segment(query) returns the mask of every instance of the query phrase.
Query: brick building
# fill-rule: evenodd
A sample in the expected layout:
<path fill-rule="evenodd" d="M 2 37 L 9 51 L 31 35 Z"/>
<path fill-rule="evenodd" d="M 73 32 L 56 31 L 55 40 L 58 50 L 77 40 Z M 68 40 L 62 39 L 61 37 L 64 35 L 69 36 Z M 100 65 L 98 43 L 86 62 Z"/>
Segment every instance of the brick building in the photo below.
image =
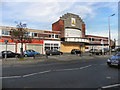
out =
<path fill-rule="evenodd" d="M 108 37 L 95 36 L 91 35 L 86 35 L 85 24 L 81 18 L 77 15 L 69 13 L 62 15 L 58 21 L 52 24 L 52 30 L 50 31 L 40 30 L 32 29 L 28 29 L 28 35 L 33 38 L 31 43 L 24 43 L 24 47 L 23 48 L 24 50 L 29 49 L 34 49 L 36 51 L 40 52 L 41 54 L 45 54 L 46 49 L 50 49 L 49 50 L 53 49 L 57 49 L 65 53 L 70 53 L 72 49 L 79 49 L 84 52 L 89 50 L 92 49 L 99 49 L 108 48 L 109 43 L 108 42 Z M 1 46 L 0 51 L 6 50 L 5 49 L 5 45 L 4 40 L 9 40 L 8 45 L 8 50 L 12 50 L 11 51 L 20 53 L 20 43 L 16 41 L 17 42 L 11 40 L 10 31 L 13 27 L 1 26 L 0 29 L 0 48 Z M 111 47 L 114 44 L 112 40 L 111 41 Z"/>

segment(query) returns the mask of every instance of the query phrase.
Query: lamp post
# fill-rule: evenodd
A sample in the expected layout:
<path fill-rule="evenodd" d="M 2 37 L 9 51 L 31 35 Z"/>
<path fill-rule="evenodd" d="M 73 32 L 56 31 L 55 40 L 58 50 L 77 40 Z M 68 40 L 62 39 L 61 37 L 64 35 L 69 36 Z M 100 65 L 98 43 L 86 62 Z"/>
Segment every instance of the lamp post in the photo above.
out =
<path fill-rule="evenodd" d="M 110 38 L 111 40 L 110 28 L 110 17 L 115 15 L 116 14 L 111 14 L 113 15 L 108 16 L 108 20 L 109 28 L 109 55 L 111 55 L 111 41 Z"/>

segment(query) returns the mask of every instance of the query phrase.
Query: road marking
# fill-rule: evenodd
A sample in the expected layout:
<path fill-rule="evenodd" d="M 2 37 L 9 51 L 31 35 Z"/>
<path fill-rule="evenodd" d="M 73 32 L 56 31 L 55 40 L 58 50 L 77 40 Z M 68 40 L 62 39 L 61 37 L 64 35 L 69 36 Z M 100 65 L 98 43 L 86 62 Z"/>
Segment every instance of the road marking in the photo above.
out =
<path fill-rule="evenodd" d="M 68 69 L 63 69 L 53 70 L 56 71 L 65 71 L 74 70 L 78 70 L 90 67 L 91 66 L 93 65 L 89 65 L 87 66 L 82 67 L 78 68 L 74 68 Z"/>
<path fill-rule="evenodd" d="M 46 70 L 48 71 L 38 72 L 38 74 L 41 74 L 51 72 L 51 70 Z"/>
<path fill-rule="evenodd" d="M 107 79 L 111 79 L 113 77 L 106 77 Z"/>
<path fill-rule="evenodd" d="M 20 78 L 22 76 L 10 76 L 6 77 L 0 77 L 0 79 L 12 78 Z"/>
<path fill-rule="evenodd" d="M 42 71 L 43 72 L 32 73 L 24 75 L 18 76 L 10 76 L 4 77 L 0 77 L 0 79 L 11 78 L 16 78 L 27 77 L 32 76 L 37 74 L 41 74 L 48 73 L 54 71 L 65 71 L 74 70 L 78 70 L 90 67 L 91 66 L 93 65 L 89 65 L 87 66 L 86 66 L 78 68 L 65 69 L 52 70 Z"/>
<path fill-rule="evenodd" d="M 34 73 L 23 75 L 23 77 L 34 76 L 32 75 L 41 74 L 47 73 L 52 71 L 50 70 L 48 70 L 46 71 Z"/>
<path fill-rule="evenodd" d="M 115 85 L 104 86 L 102 87 L 103 89 L 108 88 L 117 87 L 115 86 L 120 86 L 120 84 L 113 84 Z"/>
<path fill-rule="evenodd" d="M 39 73 L 32 73 L 30 74 L 24 75 L 21 77 L 26 77 L 38 74 Z"/>

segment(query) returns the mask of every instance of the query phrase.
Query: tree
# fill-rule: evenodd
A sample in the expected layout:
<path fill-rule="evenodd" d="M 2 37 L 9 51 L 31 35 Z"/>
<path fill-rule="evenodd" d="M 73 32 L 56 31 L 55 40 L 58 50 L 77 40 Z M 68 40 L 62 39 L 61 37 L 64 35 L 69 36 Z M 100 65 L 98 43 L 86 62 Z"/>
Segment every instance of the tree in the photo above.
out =
<path fill-rule="evenodd" d="M 27 30 L 28 32 L 27 27 L 25 23 L 23 24 L 20 22 L 21 23 L 17 24 L 15 29 L 11 29 L 10 33 L 11 31 L 11 38 L 12 40 L 17 39 L 17 41 L 21 43 L 21 47 L 20 49 L 21 55 L 21 59 L 23 56 L 23 43 L 25 43 L 29 42 L 30 44 L 31 40 L 31 37 L 29 36 Z"/>

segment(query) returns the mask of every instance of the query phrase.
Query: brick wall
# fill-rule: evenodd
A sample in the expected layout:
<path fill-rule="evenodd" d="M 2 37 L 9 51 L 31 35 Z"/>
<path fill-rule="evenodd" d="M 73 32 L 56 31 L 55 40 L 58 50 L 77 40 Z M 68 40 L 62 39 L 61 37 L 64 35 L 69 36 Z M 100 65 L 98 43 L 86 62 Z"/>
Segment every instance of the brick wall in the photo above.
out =
<path fill-rule="evenodd" d="M 82 24 L 82 38 L 86 37 L 85 36 L 85 24 Z"/>
<path fill-rule="evenodd" d="M 52 31 L 61 31 L 61 35 L 60 38 L 64 37 L 64 21 L 62 20 L 60 20 L 52 24 Z"/>

